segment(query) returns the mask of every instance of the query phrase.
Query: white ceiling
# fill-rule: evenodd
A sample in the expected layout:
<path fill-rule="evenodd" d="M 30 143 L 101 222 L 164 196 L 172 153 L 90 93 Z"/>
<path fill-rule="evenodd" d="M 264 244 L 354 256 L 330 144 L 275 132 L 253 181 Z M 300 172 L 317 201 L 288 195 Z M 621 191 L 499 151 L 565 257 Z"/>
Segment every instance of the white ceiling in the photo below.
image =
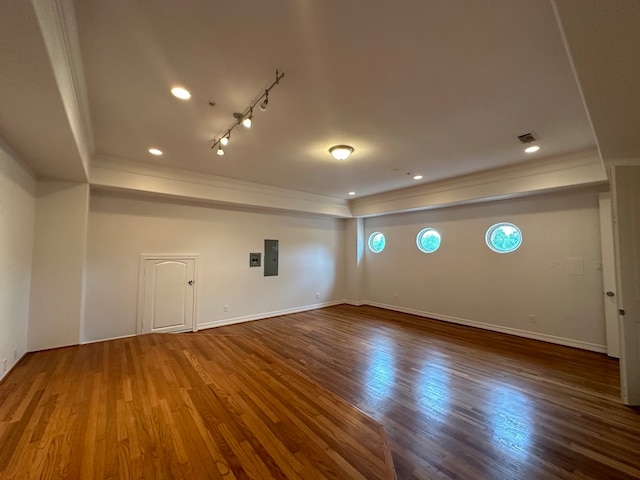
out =
<path fill-rule="evenodd" d="M 92 156 L 164 166 L 340 198 L 355 190 L 359 197 L 538 159 L 543 160 L 596 147 L 596 140 L 581 96 L 584 92 L 601 150 L 617 155 L 640 155 L 639 108 L 625 104 L 625 92 L 635 92 L 632 101 L 639 99 L 637 62 L 627 59 L 637 46 L 638 1 L 616 0 L 613 14 L 599 3 L 576 0 L 407 0 L 400 2 L 362 2 L 291 0 L 276 2 L 249 0 L 232 2 L 125 0 L 54 0 L 60 17 L 75 9 L 81 63 L 74 56 L 74 45 L 68 45 L 71 69 L 80 67 L 78 91 L 87 90 Z M 3 2 L 0 18 L 0 135 L 42 176 L 77 180 L 81 172 L 73 142 L 73 124 L 63 92 L 56 94 L 50 38 L 57 38 L 42 26 L 42 1 L 32 0 L 37 16 L 27 2 Z M 271 93 L 269 110 L 255 113 L 253 129 L 235 128 L 226 156 L 218 157 L 209 145 L 233 123 L 232 112 L 244 110 L 273 80 L 276 67 L 287 75 Z M 542 150 L 533 156 L 525 154 L 515 136 L 534 130 L 541 139 Z M 356 148 L 348 161 L 337 162 L 327 153 L 330 146 L 344 142 Z M 581 93 L 568 56 L 554 8 L 559 12 L 582 87 Z M 173 98 L 168 89 L 177 84 L 186 86 L 194 96 L 187 103 Z M 616 126 L 615 112 L 624 111 L 625 126 Z M 154 158 L 146 150 L 154 145 L 166 153 Z M 613 78 L 619 70 L 630 77 L 621 82 Z M 603 76 L 598 64 L 604 61 L 610 70 Z M 410 177 L 416 173 L 425 177 L 417 183 Z"/>
<path fill-rule="evenodd" d="M 532 159 L 523 152 L 516 136 L 534 129 L 544 143 L 540 156 L 551 156 L 592 147 L 594 141 L 550 3 L 506 0 L 372 2 L 366 3 L 337 1 L 226 2 L 165 0 L 121 1 L 81 0 L 75 4 L 97 154 L 149 162 L 313 193 L 343 198 L 352 190 L 363 196 L 415 184 L 407 173 L 422 174 L 427 182 Z M 211 141 L 233 122 L 232 112 L 244 110 L 272 81 L 277 67 L 287 75 L 272 92 L 269 111 L 256 113 L 252 130 L 236 129 L 225 156 L 220 158 L 209 148 Z M 335 162 L 327 149 L 337 143 L 348 143 L 357 150 L 347 162 Z M 173 84 L 185 85 L 194 95 L 188 103 L 177 100 L 168 93 Z M 153 145 L 166 153 L 158 160 L 146 152 Z"/>
<path fill-rule="evenodd" d="M 32 5 L 26 1 L 9 1 L 0 3 L 0 135 L 11 148 L 41 176 L 80 181 L 86 178 L 78 150 L 72 134 L 47 51 Z"/>

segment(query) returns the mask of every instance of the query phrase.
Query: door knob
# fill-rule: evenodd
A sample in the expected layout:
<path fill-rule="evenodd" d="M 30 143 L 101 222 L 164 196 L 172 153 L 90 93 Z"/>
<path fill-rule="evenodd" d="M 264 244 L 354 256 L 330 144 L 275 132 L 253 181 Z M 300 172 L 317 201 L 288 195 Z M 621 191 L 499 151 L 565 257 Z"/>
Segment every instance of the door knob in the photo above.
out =
<path fill-rule="evenodd" d="M 194 283 L 193 279 L 192 281 L 191 279 L 188 283 L 189 285 L 193 285 Z"/>
<path fill-rule="evenodd" d="M 615 296 L 615 293 L 611 291 L 607 291 L 606 294 L 608 297 L 612 297 Z"/>

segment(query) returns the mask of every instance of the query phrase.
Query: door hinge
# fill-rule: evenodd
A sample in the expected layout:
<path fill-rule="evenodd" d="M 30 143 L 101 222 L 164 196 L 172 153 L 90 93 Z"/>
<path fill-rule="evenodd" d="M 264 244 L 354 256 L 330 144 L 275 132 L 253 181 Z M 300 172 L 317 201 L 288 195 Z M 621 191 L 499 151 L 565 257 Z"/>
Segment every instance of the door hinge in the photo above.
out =
<path fill-rule="evenodd" d="M 625 314 L 625 310 L 623 309 L 619 309 L 619 315 L 624 316 Z"/>

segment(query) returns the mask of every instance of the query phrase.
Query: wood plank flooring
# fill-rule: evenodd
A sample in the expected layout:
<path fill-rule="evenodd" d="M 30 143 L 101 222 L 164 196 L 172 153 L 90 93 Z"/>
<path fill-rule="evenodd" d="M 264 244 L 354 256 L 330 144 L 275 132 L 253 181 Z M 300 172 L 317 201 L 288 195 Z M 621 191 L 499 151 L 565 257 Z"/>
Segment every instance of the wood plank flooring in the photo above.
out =
<path fill-rule="evenodd" d="M 384 431 L 379 423 L 286 365 L 282 359 L 262 346 L 258 339 L 243 335 L 158 334 L 28 354 L 0 385 L 0 479 L 32 478 L 107 479 L 115 478 L 190 479 L 396 479 Z"/>
<path fill-rule="evenodd" d="M 0 479 L 37 478 L 259 478 L 393 478 L 392 463 L 398 479 L 640 479 L 640 413 L 619 403 L 618 363 L 604 355 L 463 327 L 374 308 L 340 306 L 181 335 L 151 335 L 30 354 L 0 383 Z"/>
<path fill-rule="evenodd" d="M 370 307 L 341 306 L 206 331 L 206 335 L 218 335 L 231 332 L 258 339 L 268 349 L 279 354 L 290 364 L 382 423 L 389 439 L 398 479 L 640 479 L 640 410 L 624 407 L 619 401 L 619 362 L 604 355 L 445 323 Z"/>

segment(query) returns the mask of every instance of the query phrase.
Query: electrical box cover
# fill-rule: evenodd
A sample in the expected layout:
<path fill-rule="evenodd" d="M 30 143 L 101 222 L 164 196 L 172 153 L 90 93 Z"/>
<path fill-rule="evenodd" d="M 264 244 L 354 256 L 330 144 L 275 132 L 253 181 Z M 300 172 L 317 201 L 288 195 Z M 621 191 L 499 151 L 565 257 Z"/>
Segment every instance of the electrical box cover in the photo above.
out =
<path fill-rule="evenodd" d="M 265 239 L 264 244 L 265 255 L 264 272 L 264 276 L 278 276 L 278 257 L 279 241 L 275 240 Z"/>
<path fill-rule="evenodd" d="M 261 253 L 250 253 L 250 261 L 249 266 L 252 267 L 260 267 L 261 265 Z"/>

